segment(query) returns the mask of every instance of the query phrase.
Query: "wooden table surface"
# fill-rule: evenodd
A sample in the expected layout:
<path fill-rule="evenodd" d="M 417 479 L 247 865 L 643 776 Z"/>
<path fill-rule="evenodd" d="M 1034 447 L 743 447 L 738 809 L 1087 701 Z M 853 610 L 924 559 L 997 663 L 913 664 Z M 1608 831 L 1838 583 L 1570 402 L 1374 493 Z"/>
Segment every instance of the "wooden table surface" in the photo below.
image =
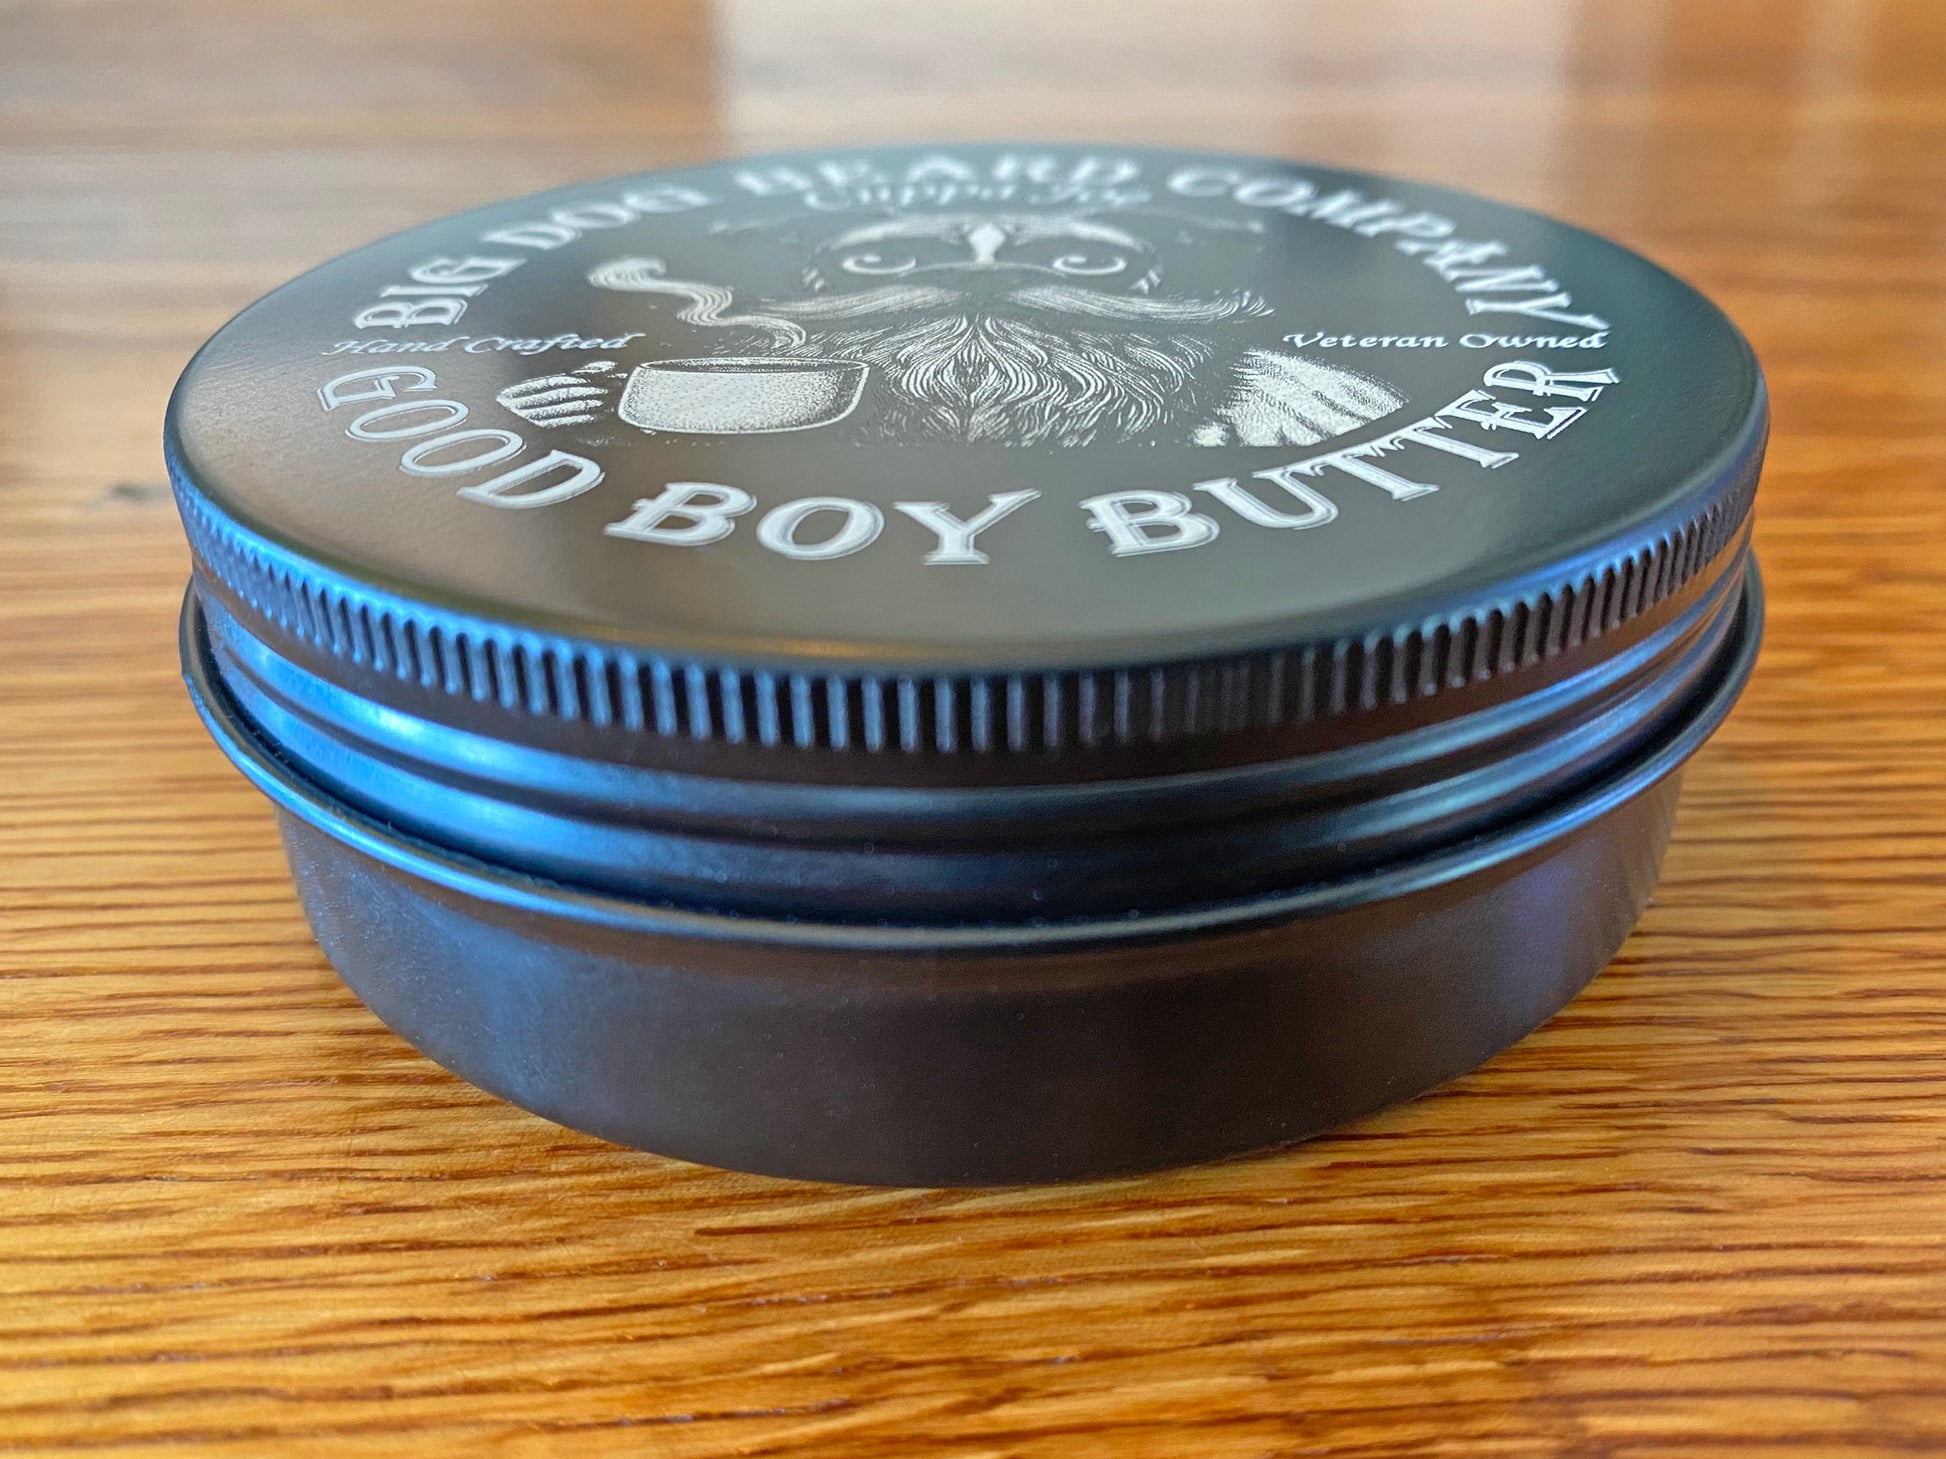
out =
<path fill-rule="evenodd" d="M 1906 1454 L 1946 1450 L 1946 325 L 1946 6 L 1934 0 L 1695 3 L 847 0 L 490 1 L 0 0 L 0 1451 L 113 1453 L 1113 1456 Z M 563 181 L 762 147 L 872 139 L 1039 135 L 1232 146 L 1397 171 L 1543 208 L 1642 248 L 1712 292 L 1749 333 L 1770 372 L 1777 422 L 1757 533 L 1773 596 L 1767 652 L 1741 708 L 1696 762 L 1660 894 L 1611 969 L 1545 1030 L 1446 1090 L 1301 1148 L 1148 1178 L 985 1194 L 828 1188 L 726 1174 L 628 1152 L 557 1128 L 465 1087 L 387 1033 L 341 986 L 305 931 L 263 802 L 207 742 L 176 679 L 172 626 L 187 559 L 163 482 L 157 429 L 169 385 L 193 347 L 244 302 L 316 260 L 421 218 Z"/>

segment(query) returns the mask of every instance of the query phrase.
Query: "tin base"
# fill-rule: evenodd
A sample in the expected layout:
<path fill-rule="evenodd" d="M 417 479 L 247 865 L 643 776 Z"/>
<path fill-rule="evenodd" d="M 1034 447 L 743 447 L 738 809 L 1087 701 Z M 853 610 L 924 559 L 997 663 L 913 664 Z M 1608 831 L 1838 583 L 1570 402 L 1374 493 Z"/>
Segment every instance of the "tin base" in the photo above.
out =
<path fill-rule="evenodd" d="M 394 1031 L 467 1080 L 548 1118 L 622 1143 L 699 1162 L 767 1174 L 862 1183 L 947 1186 L 1060 1180 L 1175 1165 L 1306 1137 L 1416 1094 L 1468 1070 L 1529 1032 L 1571 999 L 1613 955 L 1647 901 L 1667 838 L 1679 784 L 1674 776 L 1541 855 L 1404 898 L 1212 936 L 1191 933 L 1117 945 L 981 951 L 748 946 L 508 908 L 402 872 L 282 814 L 284 841 L 313 930 L 348 984 Z"/>

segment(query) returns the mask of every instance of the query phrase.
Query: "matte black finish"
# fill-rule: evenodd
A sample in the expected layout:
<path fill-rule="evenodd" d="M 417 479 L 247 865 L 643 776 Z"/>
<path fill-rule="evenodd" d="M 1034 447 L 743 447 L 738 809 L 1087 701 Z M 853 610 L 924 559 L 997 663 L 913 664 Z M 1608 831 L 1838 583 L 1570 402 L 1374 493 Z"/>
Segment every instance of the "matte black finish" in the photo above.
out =
<path fill-rule="evenodd" d="M 661 1151 L 776 1173 L 889 1182 L 1031 1181 L 1164 1164 L 1309 1134 L 1467 1069 L 1547 1016 L 1600 968 L 1642 906 L 1666 837 L 1679 766 L 1735 699 L 1759 640 L 1748 525 L 1768 419 L 1760 370 L 1736 329 L 1692 289 L 1622 248 L 1552 220 L 1435 187 L 1266 159 L 1137 149 L 950 145 L 761 158 L 582 185 L 426 225 L 324 265 L 242 313 L 191 362 L 171 405 L 165 445 L 196 568 L 182 646 L 192 693 L 223 747 L 279 805 L 305 906 L 332 961 L 387 1022 L 466 1076 L 563 1121 Z"/>
<path fill-rule="evenodd" d="M 1646 904 L 1667 842 L 1684 761 L 1729 710 L 1755 659 L 1762 609 L 1753 570 L 1730 647 L 1679 725 L 1628 770 L 1534 820 L 1413 864 L 1246 903 L 1083 924 L 940 929 L 803 925 L 673 912 L 554 886 L 414 843 L 319 794 L 248 737 L 201 647 L 193 598 L 185 611 L 186 652 L 199 709 L 235 762 L 274 798 L 302 902 L 324 948 L 355 991 L 396 1031 L 469 1080 L 559 1122 L 662 1153 L 766 1174 L 883 1184 L 968 1185 L 1071 1179 L 1169 1165 L 1306 1137 L 1413 1095 L 1471 1068 L 1546 1020 L 1606 964 Z"/>

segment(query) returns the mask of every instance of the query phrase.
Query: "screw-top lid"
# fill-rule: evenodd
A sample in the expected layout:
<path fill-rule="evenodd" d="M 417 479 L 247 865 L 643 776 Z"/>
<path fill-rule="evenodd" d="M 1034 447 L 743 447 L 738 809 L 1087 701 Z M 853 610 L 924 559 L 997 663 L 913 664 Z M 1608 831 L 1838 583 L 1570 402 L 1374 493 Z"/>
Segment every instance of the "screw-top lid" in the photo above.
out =
<path fill-rule="evenodd" d="M 327 263 L 248 309 L 215 336 L 185 374 L 169 413 L 169 455 L 203 591 L 231 637 L 288 666 L 283 701 L 355 702 L 460 734 L 475 761 L 487 744 L 757 780 L 950 787 L 1154 775 L 1366 743 L 1529 697 L 1641 644 L 1724 581 L 1741 548 L 1766 424 L 1762 379 L 1747 344 L 1714 306 L 1651 262 L 1568 225 L 1447 189 L 1257 157 L 1109 148 L 960 145 L 784 155 L 585 184 L 428 224 Z"/>

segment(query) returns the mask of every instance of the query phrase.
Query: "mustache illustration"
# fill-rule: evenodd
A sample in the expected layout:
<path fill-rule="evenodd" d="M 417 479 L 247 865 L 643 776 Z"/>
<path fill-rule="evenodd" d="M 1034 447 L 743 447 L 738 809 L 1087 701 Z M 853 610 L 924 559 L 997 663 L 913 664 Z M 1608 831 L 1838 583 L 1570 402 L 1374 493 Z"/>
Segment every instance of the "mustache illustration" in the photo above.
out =
<path fill-rule="evenodd" d="M 626 256 L 596 266 L 586 275 L 591 284 L 610 291 L 661 295 L 683 301 L 676 318 L 702 328 L 750 328 L 769 335 L 774 348 L 792 349 L 804 343 L 803 321 L 825 323 L 885 318 L 1013 310 L 1039 315 L 1162 326 L 1187 326 L 1269 314 L 1272 308 L 1262 297 L 1240 289 L 1207 297 L 1112 293 L 1059 282 L 1031 284 L 996 294 L 975 293 L 934 284 L 895 283 L 859 291 L 762 302 L 754 309 L 735 313 L 735 294 L 725 286 L 669 277 L 662 259 Z"/>
<path fill-rule="evenodd" d="M 887 439 L 987 441 L 1018 445 L 1081 445 L 1103 434 L 1124 441 L 1165 433 L 1216 346 L 1201 326 L 1272 313 L 1267 300 L 1244 289 L 1206 296 L 1116 293 L 1058 281 L 1027 283 L 994 292 L 928 282 L 892 282 L 860 290 L 754 302 L 740 309 L 731 289 L 670 276 L 661 259 L 629 256 L 598 265 L 586 277 L 599 289 L 668 297 L 682 302 L 676 318 L 702 328 L 756 330 L 769 336 L 769 347 L 782 355 L 859 361 L 872 367 L 882 393 L 880 429 Z"/>
<path fill-rule="evenodd" d="M 1102 433 L 1128 440 L 1161 431 L 1211 355 L 1214 345 L 1198 330 L 1050 326 L 1050 320 L 1005 312 L 937 312 L 930 313 L 913 316 L 908 308 L 862 317 L 856 314 L 808 324 L 808 339 L 794 354 L 861 361 L 873 367 L 887 439 L 984 441 L 1015 445 L 1080 445 Z"/>
<path fill-rule="evenodd" d="M 1258 317 L 1272 312 L 1264 299 L 1241 289 L 1205 298 L 1185 296 L 1117 294 L 1061 283 L 1033 284 L 989 296 L 931 284 L 892 284 L 861 291 L 764 302 L 760 312 L 786 322 L 829 322 L 964 311 L 976 314 L 1007 305 L 1031 312 L 1087 319 L 1163 325 L 1207 324 L 1240 317 Z"/>

